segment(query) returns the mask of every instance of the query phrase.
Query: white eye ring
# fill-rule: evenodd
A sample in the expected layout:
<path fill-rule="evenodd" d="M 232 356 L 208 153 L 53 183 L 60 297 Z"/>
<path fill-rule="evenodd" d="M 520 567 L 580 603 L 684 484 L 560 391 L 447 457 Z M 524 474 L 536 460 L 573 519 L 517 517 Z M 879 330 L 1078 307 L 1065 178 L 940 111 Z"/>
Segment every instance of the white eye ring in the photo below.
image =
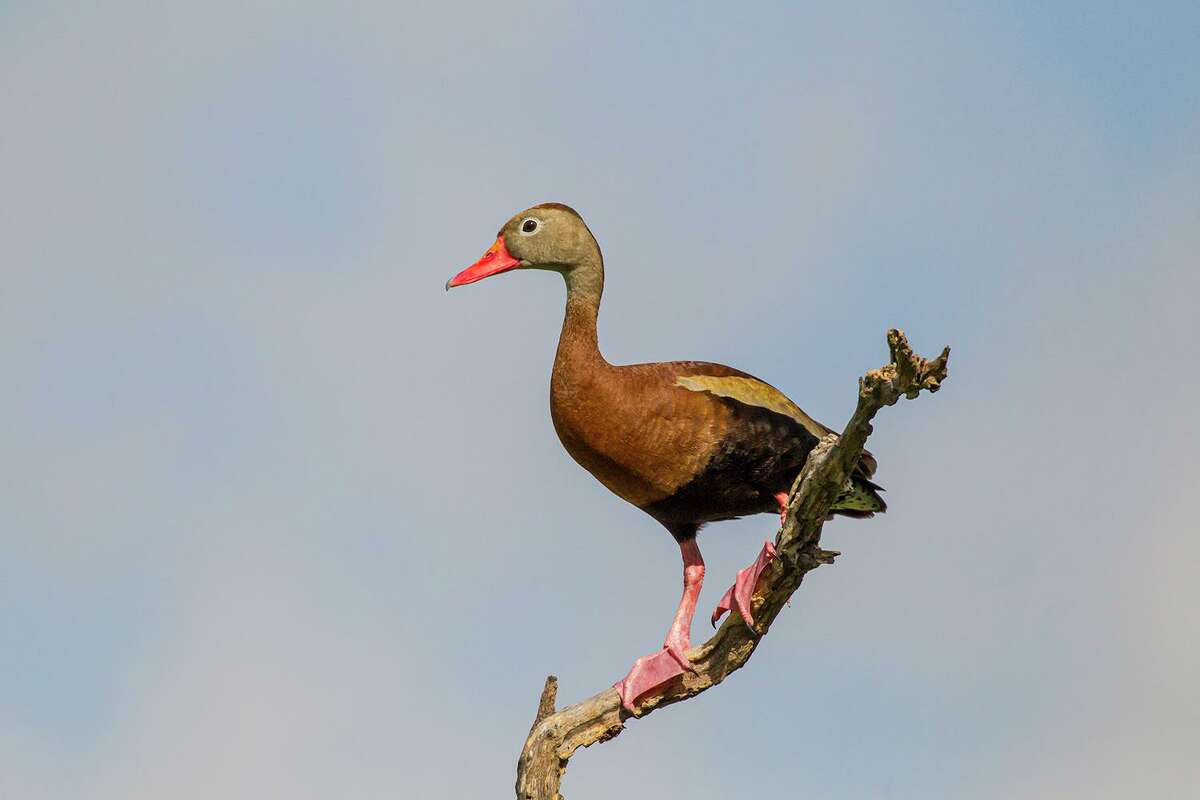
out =
<path fill-rule="evenodd" d="M 539 220 L 533 217 L 523 219 L 518 229 L 521 234 L 527 236 L 535 234 L 540 228 L 541 224 Z"/>

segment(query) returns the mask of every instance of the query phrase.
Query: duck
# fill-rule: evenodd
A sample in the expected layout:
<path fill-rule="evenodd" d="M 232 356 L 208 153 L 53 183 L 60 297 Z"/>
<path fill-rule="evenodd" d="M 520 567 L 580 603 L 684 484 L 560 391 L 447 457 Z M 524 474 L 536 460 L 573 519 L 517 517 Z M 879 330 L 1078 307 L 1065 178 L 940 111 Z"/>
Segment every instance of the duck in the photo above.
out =
<path fill-rule="evenodd" d="M 637 699 L 693 667 L 688 659 L 691 629 L 706 569 L 696 538 L 704 525 L 757 514 L 778 513 L 784 523 L 790 487 L 817 443 L 834 431 L 810 417 L 780 390 L 753 375 L 725 365 L 698 360 L 614 365 L 599 350 L 597 324 L 605 278 L 604 260 L 598 242 L 580 214 L 565 203 L 548 202 L 532 206 L 509 218 L 482 257 L 446 281 L 447 290 L 519 269 L 559 272 L 566 285 L 565 311 L 550 379 L 550 416 L 558 437 L 569 456 L 616 496 L 636 506 L 664 527 L 680 548 L 683 566 L 683 592 L 661 649 L 636 659 L 626 676 L 615 684 L 624 709 L 635 714 Z M 886 511 L 881 487 L 872 481 L 877 468 L 875 457 L 865 450 L 830 512 L 861 519 Z M 768 539 L 751 565 L 740 571 L 710 617 L 713 625 L 727 612 L 735 612 L 755 631 L 751 600 L 759 576 L 776 554 Z"/>

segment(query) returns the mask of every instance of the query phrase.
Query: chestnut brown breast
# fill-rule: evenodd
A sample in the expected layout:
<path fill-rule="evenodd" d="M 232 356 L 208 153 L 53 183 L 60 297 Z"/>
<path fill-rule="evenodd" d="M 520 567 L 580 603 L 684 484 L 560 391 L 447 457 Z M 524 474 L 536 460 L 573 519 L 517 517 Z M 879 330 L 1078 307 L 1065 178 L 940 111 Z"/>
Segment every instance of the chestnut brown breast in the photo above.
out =
<path fill-rule="evenodd" d="M 641 508 L 666 499 L 703 470 L 730 423 L 730 410 L 674 383 L 675 376 L 666 363 L 617 367 L 602 363 L 586 370 L 556 369 L 551 382 L 551 412 L 556 432 L 569 454 L 616 495 Z"/>

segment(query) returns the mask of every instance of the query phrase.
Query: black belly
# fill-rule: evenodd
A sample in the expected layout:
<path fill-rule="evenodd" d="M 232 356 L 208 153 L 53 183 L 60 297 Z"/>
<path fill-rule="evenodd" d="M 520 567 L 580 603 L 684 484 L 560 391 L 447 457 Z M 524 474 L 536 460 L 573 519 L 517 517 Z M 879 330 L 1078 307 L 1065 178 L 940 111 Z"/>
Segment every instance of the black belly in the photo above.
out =
<path fill-rule="evenodd" d="M 702 470 L 668 497 L 642 508 L 674 533 L 710 522 L 779 510 L 773 494 L 789 491 L 804 462 L 818 440 L 792 418 L 761 408 L 728 401 L 734 413 L 731 426 Z"/>

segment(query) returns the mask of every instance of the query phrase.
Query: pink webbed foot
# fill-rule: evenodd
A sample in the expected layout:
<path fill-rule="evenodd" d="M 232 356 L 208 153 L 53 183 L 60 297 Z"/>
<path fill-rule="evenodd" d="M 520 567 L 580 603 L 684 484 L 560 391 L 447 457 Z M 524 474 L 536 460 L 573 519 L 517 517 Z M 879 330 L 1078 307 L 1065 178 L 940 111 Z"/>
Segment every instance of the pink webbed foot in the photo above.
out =
<path fill-rule="evenodd" d="M 662 649 L 655 653 L 637 659 L 627 675 L 614 685 L 620 696 L 623 707 L 631 713 L 635 713 L 634 702 L 640 696 L 680 675 L 685 671 L 695 672 L 685 653 L 690 647 L 690 629 L 703 581 L 704 564 L 694 537 L 680 542 L 681 553 L 684 567 L 684 587 L 681 599 Z"/>
<path fill-rule="evenodd" d="M 719 601 L 711 617 L 713 627 L 726 612 L 736 610 L 751 629 L 756 630 L 751 610 L 753 593 L 760 575 L 766 567 L 777 555 L 773 542 L 767 540 L 754 563 L 738 572 L 734 584 Z"/>
<path fill-rule="evenodd" d="M 669 643 L 655 653 L 638 658 L 626 676 L 614 685 L 620 696 L 623 707 L 632 714 L 635 713 L 634 703 L 638 697 L 668 682 L 686 671 L 695 672 L 685 654 L 690 645 L 687 641 Z"/>

